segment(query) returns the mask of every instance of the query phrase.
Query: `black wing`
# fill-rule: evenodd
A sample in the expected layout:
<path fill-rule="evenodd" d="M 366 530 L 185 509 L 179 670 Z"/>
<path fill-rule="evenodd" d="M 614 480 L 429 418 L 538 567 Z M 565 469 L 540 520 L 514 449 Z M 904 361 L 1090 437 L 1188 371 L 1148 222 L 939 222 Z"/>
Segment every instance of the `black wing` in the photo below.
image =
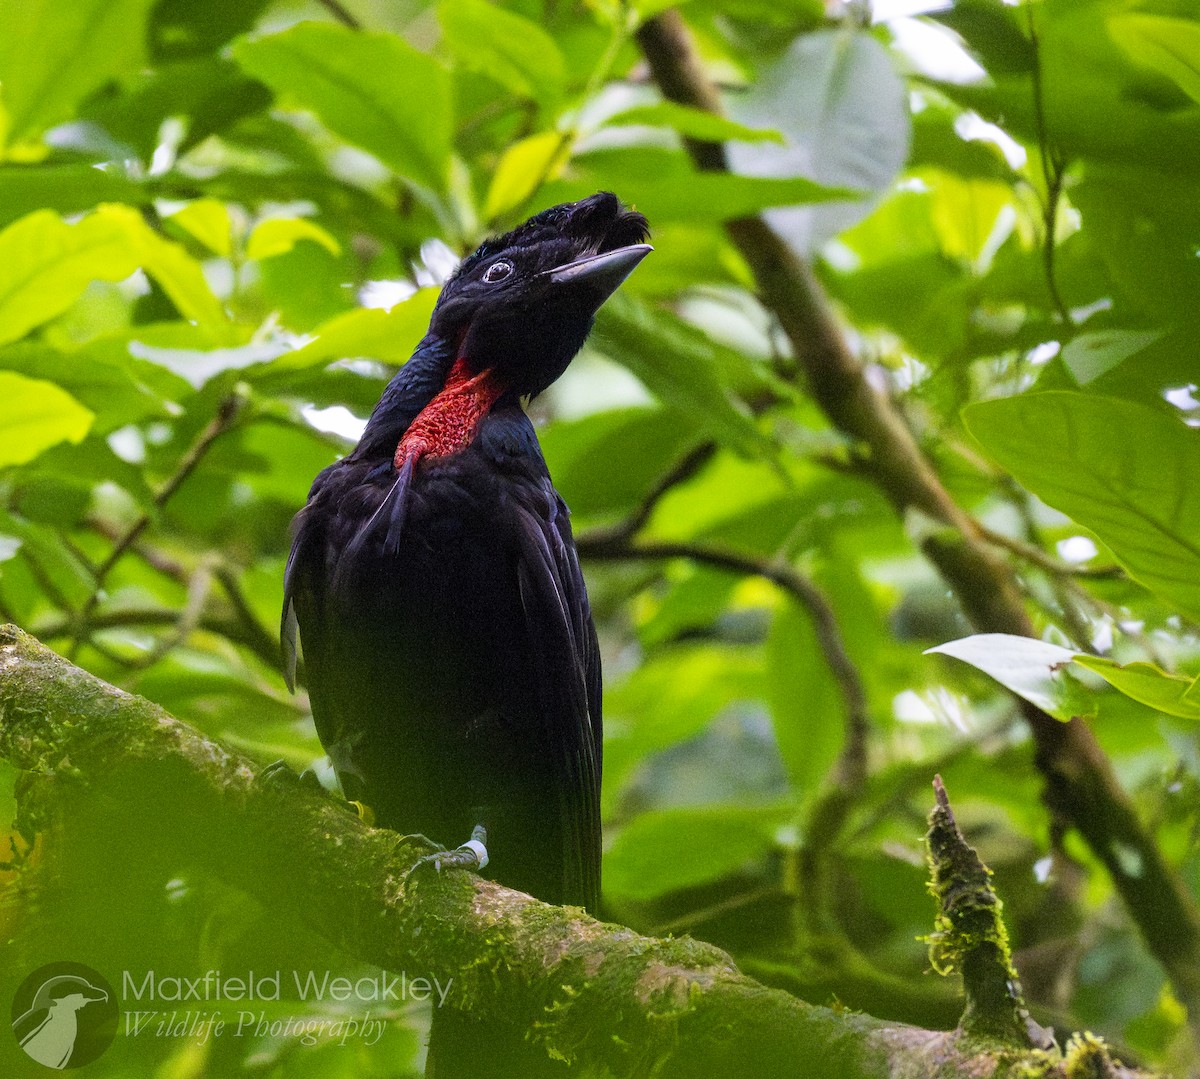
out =
<path fill-rule="evenodd" d="M 599 903 L 601 844 L 599 813 L 601 770 L 601 668 L 597 639 L 565 505 L 547 478 L 539 487 L 534 498 L 521 498 L 516 511 L 519 556 L 518 569 L 521 602 L 539 676 L 544 746 L 563 782 L 557 793 L 563 834 L 564 884 L 567 895 L 581 897 L 584 905 L 594 911 Z"/>

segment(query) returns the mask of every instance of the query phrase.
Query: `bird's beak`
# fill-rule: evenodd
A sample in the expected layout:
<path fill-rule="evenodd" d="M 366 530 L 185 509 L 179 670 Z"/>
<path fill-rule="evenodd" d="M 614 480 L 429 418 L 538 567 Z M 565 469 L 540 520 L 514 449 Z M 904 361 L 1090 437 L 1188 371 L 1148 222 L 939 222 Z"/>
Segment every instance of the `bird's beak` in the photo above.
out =
<path fill-rule="evenodd" d="M 620 286 L 645 256 L 654 249 L 648 244 L 635 244 L 600 254 L 585 257 L 545 272 L 549 281 L 556 285 L 583 286 L 591 293 L 599 306 Z"/>

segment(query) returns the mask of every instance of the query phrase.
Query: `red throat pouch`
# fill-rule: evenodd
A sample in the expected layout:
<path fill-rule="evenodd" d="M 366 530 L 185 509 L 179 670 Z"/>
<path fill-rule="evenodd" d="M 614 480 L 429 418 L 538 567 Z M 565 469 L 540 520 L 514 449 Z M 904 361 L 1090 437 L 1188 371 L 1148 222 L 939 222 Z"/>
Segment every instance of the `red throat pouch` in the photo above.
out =
<path fill-rule="evenodd" d="M 490 368 L 472 375 L 465 358 L 459 357 L 451 368 L 444 387 L 417 416 L 398 443 L 393 464 L 398 470 L 410 459 L 447 456 L 465 448 L 473 439 L 482 421 L 505 389 Z"/>

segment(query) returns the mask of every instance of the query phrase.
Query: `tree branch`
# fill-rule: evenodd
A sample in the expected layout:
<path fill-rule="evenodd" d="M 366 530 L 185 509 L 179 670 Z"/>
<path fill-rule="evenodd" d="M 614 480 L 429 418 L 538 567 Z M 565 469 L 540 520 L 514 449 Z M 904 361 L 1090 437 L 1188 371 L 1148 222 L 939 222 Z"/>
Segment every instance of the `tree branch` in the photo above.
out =
<path fill-rule="evenodd" d="M 263 783 L 249 760 L 227 751 L 146 700 L 124 693 L 66 662 L 15 626 L 0 627 L 0 759 L 53 780 L 54 805 L 65 827 L 97 799 L 113 802 L 135 791 L 158 812 L 136 818 L 144 829 L 166 828 L 192 859 L 276 909 L 289 909 L 348 953 L 396 972 L 414 966 L 453 984 L 449 1000 L 480 1015 L 525 1022 L 539 1042 L 570 1059 L 625 1075 L 634 1070 L 672 1076 L 819 1074 L 824 1077 L 943 1075 L 1001 1076 L 1036 1065 L 1038 1076 L 1067 1078 L 1064 1063 L 1041 1054 L 1007 1051 L 960 1033 L 933 1032 L 812 1006 L 741 975 L 726 952 L 690 939 L 658 940 L 595 921 L 575 909 L 553 907 L 467 873 L 409 872 L 423 848 L 418 839 L 366 827 L 327 796 L 298 784 Z"/>
<path fill-rule="evenodd" d="M 836 427 L 868 449 L 864 470 L 920 533 L 920 545 L 960 601 L 968 617 L 982 631 L 1035 636 L 1012 568 L 991 550 L 973 518 L 954 502 L 909 430 L 894 402 L 871 385 L 840 329 L 829 300 L 812 271 L 759 216 L 729 221 L 726 229 L 755 274 L 762 303 L 775 314 L 790 341 L 813 397 Z M 1166 970 L 1176 994 L 1188 1010 L 1193 1031 L 1200 1035 L 1200 908 L 1136 814 L 1090 730 L 1077 719 L 1065 725 L 1031 706 L 1021 705 L 1035 742 L 1037 763 L 1047 778 L 1047 803 L 1076 827 L 1106 867 L 1149 949 Z M 673 8 L 646 22 L 636 35 L 657 84 L 669 100 L 719 114 L 719 92 L 705 73 L 682 17 Z M 721 145 L 688 141 L 687 146 L 701 169 L 724 170 L 726 161 Z"/>

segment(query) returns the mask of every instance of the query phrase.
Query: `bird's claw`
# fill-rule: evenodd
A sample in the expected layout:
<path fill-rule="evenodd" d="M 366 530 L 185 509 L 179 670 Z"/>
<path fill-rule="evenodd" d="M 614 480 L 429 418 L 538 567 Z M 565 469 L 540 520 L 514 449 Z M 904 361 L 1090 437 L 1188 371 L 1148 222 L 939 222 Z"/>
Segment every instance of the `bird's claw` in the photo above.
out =
<path fill-rule="evenodd" d="M 476 825 L 469 840 L 453 850 L 440 849 L 422 857 L 415 863 L 410 872 L 424 865 L 432 865 L 440 873 L 443 868 L 461 868 L 471 870 L 481 870 L 487 866 L 489 859 L 486 847 L 487 832 L 482 825 Z"/>
<path fill-rule="evenodd" d="M 271 788 L 284 789 L 298 785 L 311 790 L 324 790 L 315 772 L 307 768 L 298 775 L 285 760 L 279 759 L 260 769 L 255 778 L 258 783 Z"/>

